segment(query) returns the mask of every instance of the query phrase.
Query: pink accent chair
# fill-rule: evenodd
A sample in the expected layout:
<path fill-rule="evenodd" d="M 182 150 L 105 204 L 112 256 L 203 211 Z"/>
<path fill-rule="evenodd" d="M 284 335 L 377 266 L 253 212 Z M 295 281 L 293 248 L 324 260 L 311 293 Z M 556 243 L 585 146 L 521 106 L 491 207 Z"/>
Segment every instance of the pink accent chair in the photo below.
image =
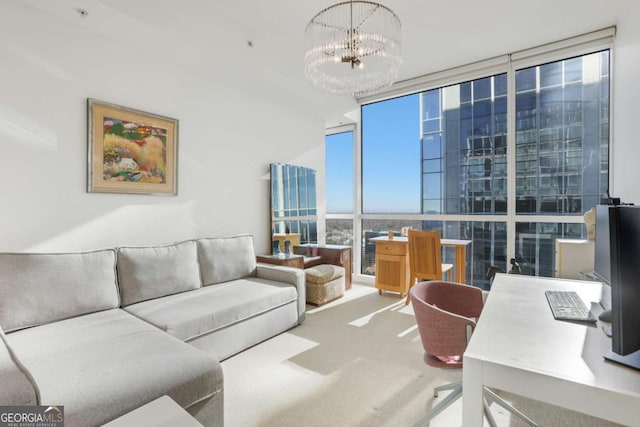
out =
<path fill-rule="evenodd" d="M 463 362 L 462 357 L 483 308 L 483 294 L 479 288 L 450 282 L 438 281 L 419 282 L 410 289 L 410 295 L 423 347 L 425 351 L 424 360 L 427 365 L 446 369 L 462 368 Z M 434 388 L 434 398 L 441 390 L 454 390 L 427 413 L 416 425 L 421 425 L 438 414 L 462 395 L 462 381 Z M 493 401 L 520 418 L 529 426 L 536 427 L 534 422 L 490 390 L 484 387 L 484 412 L 491 426 L 496 427 L 495 420 L 489 410 L 489 401 Z"/>

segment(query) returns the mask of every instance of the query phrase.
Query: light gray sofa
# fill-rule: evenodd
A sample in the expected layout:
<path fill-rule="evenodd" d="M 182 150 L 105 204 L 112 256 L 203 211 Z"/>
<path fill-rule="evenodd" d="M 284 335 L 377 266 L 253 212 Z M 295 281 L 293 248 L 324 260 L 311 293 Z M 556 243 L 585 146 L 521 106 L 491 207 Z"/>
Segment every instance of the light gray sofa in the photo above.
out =
<path fill-rule="evenodd" d="M 223 426 L 223 376 L 219 361 L 301 323 L 304 319 L 305 303 L 304 272 L 300 270 L 256 263 L 252 236 L 191 240 L 167 246 L 129 247 L 71 254 L 0 254 L 0 405 L 65 405 L 65 426 L 100 425 L 164 395 L 168 395 L 206 426 Z"/>

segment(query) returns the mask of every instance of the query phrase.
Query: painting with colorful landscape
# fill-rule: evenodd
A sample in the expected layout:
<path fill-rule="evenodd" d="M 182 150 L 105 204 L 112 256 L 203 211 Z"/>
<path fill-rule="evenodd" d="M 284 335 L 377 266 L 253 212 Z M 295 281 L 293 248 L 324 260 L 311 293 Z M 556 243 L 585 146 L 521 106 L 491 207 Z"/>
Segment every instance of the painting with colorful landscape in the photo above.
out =
<path fill-rule="evenodd" d="M 161 183 L 166 183 L 166 129 L 151 126 L 139 123 L 125 121 L 109 117 L 105 117 L 103 124 L 104 132 L 103 157 L 103 179 L 107 181 L 119 181 Z"/>
<path fill-rule="evenodd" d="M 89 136 L 90 154 L 89 191 L 134 193 L 141 194 L 176 194 L 176 176 L 177 120 L 164 117 L 90 99 L 89 104 Z"/>

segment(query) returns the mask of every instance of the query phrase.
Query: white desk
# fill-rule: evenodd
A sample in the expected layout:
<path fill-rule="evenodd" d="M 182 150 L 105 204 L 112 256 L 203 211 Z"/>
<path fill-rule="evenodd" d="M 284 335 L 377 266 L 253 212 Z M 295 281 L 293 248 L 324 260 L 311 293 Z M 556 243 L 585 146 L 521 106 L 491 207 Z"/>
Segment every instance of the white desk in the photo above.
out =
<path fill-rule="evenodd" d="M 587 305 L 600 299 L 601 283 L 514 275 L 498 274 L 495 278 L 478 324 L 464 355 L 463 376 L 463 427 L 478 427 L 483 425 L 482 385 L 499 389 L 622 424 L 640 427 L 640 372 L 605 360 L 602 355 L 611 348 L 611 340 L 602 331 L 600 321 L 596 327 L 554 319 L 544 294 L 545 290 L 575 290 Z M 601 311 L 599 304 L 591 304 L 592 312 L 596 315 Z"/>

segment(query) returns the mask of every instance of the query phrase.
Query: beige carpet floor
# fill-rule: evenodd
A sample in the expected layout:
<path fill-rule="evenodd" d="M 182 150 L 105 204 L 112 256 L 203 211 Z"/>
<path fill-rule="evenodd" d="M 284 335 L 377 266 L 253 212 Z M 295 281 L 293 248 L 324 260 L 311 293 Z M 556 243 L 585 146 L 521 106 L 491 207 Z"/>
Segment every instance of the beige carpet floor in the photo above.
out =
<path fill-rule="evenodd" d="M 312 426 L 354 427 L 385 426 L 413 426 L 446 392 L 434 400 L 432 391 L 435 386 L 461 380 L 462 370 L 443 370 L 426 366 L 422 360 L 423 352 L 412 309 L 396 294 L 378 295 L 377 290 L 370 286 L 356 284 L 343 298 L 319 308 L 307 305 L 307 318 L 303 324 L 222 362 L 225 379 L 225 426 L 230 427 L 269 426 L 287 427 Z M 595 427 L 614 426 L 607 422 L 553 406 L 503 393 L 499 393 L 542 426 L 568 426 Z M 461 426 L 461 398 L 427 424 L 433 427 Z M 491 410 L 500 426 L 520 426 L 525 424 L 494 404 Z"/>

